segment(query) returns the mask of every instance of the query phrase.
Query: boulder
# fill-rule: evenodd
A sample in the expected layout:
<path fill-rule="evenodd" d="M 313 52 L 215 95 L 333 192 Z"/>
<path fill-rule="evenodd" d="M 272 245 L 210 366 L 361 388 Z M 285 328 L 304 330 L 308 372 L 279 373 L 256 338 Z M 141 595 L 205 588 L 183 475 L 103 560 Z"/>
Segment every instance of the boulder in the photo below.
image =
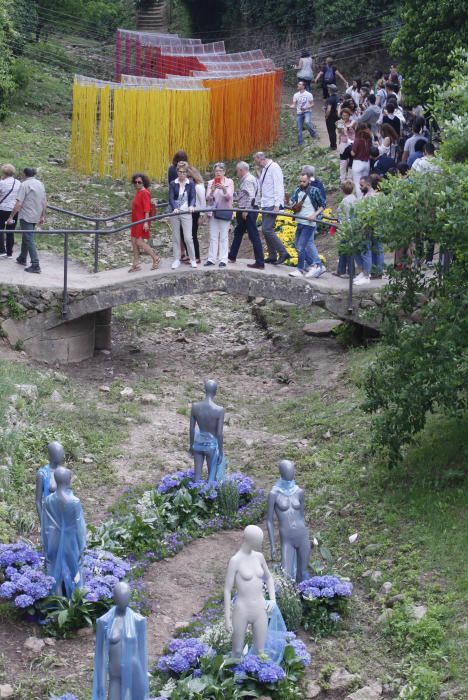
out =
<path fill-rule="evenodd" d="M 376 570 L 371 573 L 369 578 L 371 583 L 374 584 L 378 584 L 383 575 L 381 571 L 380 570 Z"/>
<path fill-rule="evenodd" d="M 357 674 L 353 674 L 349 673 L 346 669 L 342 667 L 338 667 L 331 674 L 329 682 L 330 690 L 345 690 L 351 685 L 357 681 L 360 680 L 360 676 Z"/>
<path fill-rule="evenodd" d="M 12 686 L 8 684 L 3 684 L 1 685 L 0 686 L 0 698 L 9 698 L 13 697 L 14 693 L 14 690 Z"/>
<path fill-rule="evenodd" d="M 43 640 L 36 637 L 28 637 L 24 643 L 24 647 L 29 650 L 36 654 L 40 654 L 44 648 L 45 644 Z"/>
<path fill-rule="evenodd" d="M 130 400 L 134 398 L 134 390 L 130 387 L 124 387 L 120 392 L 120 397 L 125 400 Z"/>
<path fill-rule="evenodd" d="M 399 594 L 389 597 L 385 603 L 386 607 L 392 607 L 397 603 L 404 601 L 405 597 L 404 594 Z"/>
<path fill-rule="evenodd" d="M 313 323 L 304 325 L 303 330 L 306 335 L 317 337 L 325 337 L 330 335 L 334 329 L 341 325 L 343 323 L 336 319 L 322 319 Z"/>
<path fill-rule="evenodd" d="M 423 605 L 415 605 L 411 606 L 410 611 L 413 617 L 418 621 L 420 620 L 426 615 L 427 611 L 427 607 Z"/>
<path fill-rule="evenodd" d="M 377 700 L 382 694 L 382 686 L 377 683 L 365 686 L 362 688 L 346 696 L 345 700 Z"/>
<path fill-rule="evenodd" d="M 310 700 L 319 696 L 322 690 L 319 684 L 315 681 L 309 681 L 306 686 L 305 691 L 305 696 L 306 700 Z"/>
<path fill-rule="evenodd" d="M 379 590 L 379 593 L 384 596 L 387 596 L 389 593 L 392 587 L 392 583 L 387 581 L 388 582 L 384 582 Z"/>
<path fill-rule="evenodd" d="M 15 388 L 17 393 L 22 397 L 33 401 L 37 400 L 38 396 L 38 389 L 36 385 L 32 384 L 15 384 Z"/>
<path fill-rule="evenodd" d="M 50 397 L 51 401 L 56 402 L 60 402 L 62 401 L 62 397 L 59 391 L 58 390 L 54 390 L 51 395 Z"/>
<path fill-rule="evenodd" d="M 151 393 L 146 393 L 141 396 L 141 402 L 144 404 L 157 404 L 158 402 L 158 398 L 155 394 Z"/>

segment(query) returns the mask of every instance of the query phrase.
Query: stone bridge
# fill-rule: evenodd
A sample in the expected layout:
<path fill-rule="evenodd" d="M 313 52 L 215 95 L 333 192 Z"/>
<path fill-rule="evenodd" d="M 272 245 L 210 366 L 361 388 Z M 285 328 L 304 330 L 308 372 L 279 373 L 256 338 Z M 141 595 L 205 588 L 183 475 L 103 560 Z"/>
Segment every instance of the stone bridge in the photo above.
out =
<path fill-rule="evenodd" d="M 49 362 L 77 362 L 92 356 L 96 349 L 110 349 L 112 307 L 139 301 L 223 291 L 228 294 L 279 300 L 301 306 L 319 305 L 335 317 L 377 329 L 380 323 L 379 309 L 381 281 L 375 281 L 367 286 L 354 288 L 352 304 L 349 308 L 348 280 L 337 278 L 328 273 L 316 280 L 300 279 L 289 276 L 290 268 L 268 266 L 263 270 L 252 270 L 246 267 L 247 260 L 239 260 L 225 269 L 201 267 L 195 270 L 185 266 L 173 271 L 170 266 L 171 260 L 162 260 L 159 269 L 151 272 L 147 266 L 140 272 L 128 274 L 127 269 L 118 269 L 92 274 L 80 263 L 70 262 L 68 280 L 69 299 L 66 319 L 62 318 L 63 272 L 59 259 L 52 255 L 42 257 L 43 275 L 31 275 L 10 261 L 0 263 L 0 312 L 3 317 L 1 327 L 9 342 L 22 348 L 34 359 Z"/>

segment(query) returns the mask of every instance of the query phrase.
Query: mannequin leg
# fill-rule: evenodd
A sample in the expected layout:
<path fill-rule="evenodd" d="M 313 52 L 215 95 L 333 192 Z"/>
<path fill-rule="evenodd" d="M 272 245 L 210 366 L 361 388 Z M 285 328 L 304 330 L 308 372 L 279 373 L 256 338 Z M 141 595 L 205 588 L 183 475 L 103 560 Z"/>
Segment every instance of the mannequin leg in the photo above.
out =
<path fill-rule="evenodd" d="M 311 550 L 310 540 L 308 534 L 304 534 L 303 540 L 300 545 L 297 549 L 297 561 L 296 582 L 299 583 L 309 578 L 309 575 L 307 569 L 309 563 Z"/>
<path fill-rule="evenodd" d="M 203 465 L 205 457 L 204 453 L 195 452 L 194 455 L 195 478 L 196 481 L 200 481 L 202 479 L 203 471 Z"/>
<path fill-rule="evenodd" d="M 260 654 L 264 652 L 267 634 L 268 622 L 268 618 L 265 610 L 260 611 L 258 617 L 252 625 L 253 629 L 253 652 L 256 654 Z"/>
<path fill-rule="evenodd" d="M 295 562 L 295 549 L 287 540 L 285 541 L 286 538 L 282 538 L 281 545 L 281 565 L 286 574 L 291 578 L 295 578 L 294 566 Z"/>
<path fill-rule="evenodd" d="M 232 626 L 233 630 L 232 635 L 233 658 L 241 658 L 243 649 L 244 647 L 248 623 L 246 615 L 240 609 L 234 609 L 232 613 Z"/>
<path fill-rule="evenodd" d="M 109 677 L 108 700 L 121 700 L 121 677 Z"/>

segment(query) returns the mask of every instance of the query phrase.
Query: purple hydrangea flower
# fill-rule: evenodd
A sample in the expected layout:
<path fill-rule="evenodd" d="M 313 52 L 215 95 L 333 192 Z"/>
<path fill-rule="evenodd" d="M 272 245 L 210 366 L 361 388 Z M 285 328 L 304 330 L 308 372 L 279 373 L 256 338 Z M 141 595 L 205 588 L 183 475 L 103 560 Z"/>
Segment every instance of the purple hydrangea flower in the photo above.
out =
<path fill-rule="evenodd" d="M 31 596 L 24 594 L 20 594 L 22 595 L 18 595 L 15 599 L 15 606 L 19 608 L 25 608 L 29 607 L 33 605 L 35 601 L 34 600 Z"/>
<path fill-rule="evenodd" d="M 316 576 L 304 581 L 299 584 L 299 591 L 304 599 L 320 598 L 349 597 L 352 593 L 352 585 L 349 581 L 344 581 L 335 576 L 325 575 L 327 576 Z"/>
<path fill-rule="evenodd" d="M 311 661 L 311 656 L 302 640 L 296 638 L 290 642 L 290 646 L 292 646 L 294 650 L 296 659 L 304 666 L 310 665 Z"/>

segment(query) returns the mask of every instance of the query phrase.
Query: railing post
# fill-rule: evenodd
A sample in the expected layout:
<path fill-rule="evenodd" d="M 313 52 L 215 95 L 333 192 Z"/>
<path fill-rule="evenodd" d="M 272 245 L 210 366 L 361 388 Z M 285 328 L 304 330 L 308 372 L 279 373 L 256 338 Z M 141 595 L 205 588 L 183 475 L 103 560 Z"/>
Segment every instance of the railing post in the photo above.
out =
<path fill-rule="evenodd" d="M 348 299 L 348 306 L 347 310 L 349 314 L 353 314 L 353 281 L 355 274 L 355 262 L 354 255 L 350 256 L 348 267 L 349 269 L 349 276 Z"/>
<path fill-rule="evenodd" d="M 98 273 L 99 259 L 99 221 L 95 219 L 95 229 L 94 254 L 94 273 Z"/>
<path fill-rule="evenodd" d="M 64 266 L 63 279 L 64 277 L 63 286 L 63 291 L 62 314 L 62 318 L 66 320 L 68 313 L 68 234 L 66 231 L 64 234 Z"/>

